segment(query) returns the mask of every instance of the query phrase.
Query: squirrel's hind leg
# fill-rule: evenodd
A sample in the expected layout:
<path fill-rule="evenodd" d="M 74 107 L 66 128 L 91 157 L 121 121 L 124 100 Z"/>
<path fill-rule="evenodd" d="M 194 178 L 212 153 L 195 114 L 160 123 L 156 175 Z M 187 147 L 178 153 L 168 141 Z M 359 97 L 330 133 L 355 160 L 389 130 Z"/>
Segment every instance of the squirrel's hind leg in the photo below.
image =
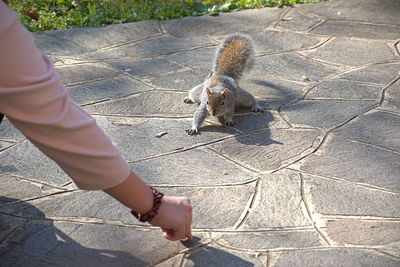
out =
<path fill-rule="evenodd" d="M 236 94 L 236 105 L 241 106 L 250 107 L 252 112 L 264 112 L 264 108 L 261 106 L 259 104 L 256 100 L 253 95 L 242 88 L 240 87 L 238 87 Z"/>
<path fill-rule="evenodd" d="M 204 82 L 194 87 L 189 91 L 189 95 L 187 96 L 185 96 L 184 101 L 186 103 L 196 103 L 200 102 L 200 96 L 202 92 L 204 86 Z"/>

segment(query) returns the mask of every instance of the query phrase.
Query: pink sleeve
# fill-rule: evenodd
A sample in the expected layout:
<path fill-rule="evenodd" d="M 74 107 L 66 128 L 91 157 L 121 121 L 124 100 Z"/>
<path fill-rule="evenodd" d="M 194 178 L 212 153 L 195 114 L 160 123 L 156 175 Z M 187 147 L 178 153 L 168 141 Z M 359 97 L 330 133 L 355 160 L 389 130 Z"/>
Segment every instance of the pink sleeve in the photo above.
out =
<path fill-rule="evenodd" d="M 14 125 L 29 138 L 32 143 L 53 160 L 71 177 L 79 188 L 90 190 L 106 189 L 122 183 L 129 175 L 131 171 L 129 166 L 111 141 L 97 125 L 95 119 L 73 102 L 69 98 L 67 89 L 61 84 L 50 60 L 39 52 L 35 47 L 32 35 L 22 26 L 14 12 L 7 7 L 0 0 L 0 113 L 5 114 Z"/>

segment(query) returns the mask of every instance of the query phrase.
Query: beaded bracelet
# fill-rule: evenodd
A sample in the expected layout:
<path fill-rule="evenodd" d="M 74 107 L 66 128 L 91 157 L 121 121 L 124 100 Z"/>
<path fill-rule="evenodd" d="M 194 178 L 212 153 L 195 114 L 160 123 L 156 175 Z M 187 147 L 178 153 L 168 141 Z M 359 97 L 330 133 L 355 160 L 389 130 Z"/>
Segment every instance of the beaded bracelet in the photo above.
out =
<path fill-rule="evenodd" d="M 151 210 L 143 214 L 137 213 L 136 211 L 132 210 L 131 209 L 131 214 L 135 216 L 139 221 L 144 222 L 150 222 L 158 213 L 158 209 L 160 208 L 161 204 L 161 200 L 164 195 L 165 194 L 161 193 L 154 188 L 150 186 L 149 186 L 152 192 L 153 196 L 153 205 Z"/>

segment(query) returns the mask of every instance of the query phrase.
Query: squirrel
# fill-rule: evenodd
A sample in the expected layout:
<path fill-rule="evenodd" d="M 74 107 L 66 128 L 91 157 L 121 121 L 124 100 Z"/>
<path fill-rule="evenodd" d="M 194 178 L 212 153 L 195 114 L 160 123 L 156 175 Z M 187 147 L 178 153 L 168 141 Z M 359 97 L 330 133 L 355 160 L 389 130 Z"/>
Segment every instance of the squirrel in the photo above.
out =
<path fill-rule="evenodd" d="M 208 115 L 215 116 L 223 118 L 226 126 L 234 126 L 233 115 L 236 107 L 241 106 L 250 107 L 253 112 L 264 112 L 264 108 L 259 105 L 254 96 L 239 86 L 238 81 L 241 77 L 244 71 L 250 69 L 254 62 L 254 56 L 255 52 L 253 40 L 249 36 L 242 34 L 232 34 L 225 38 L 217 49 L 213 69 L 213 73 L 202 83 L 194 87 L 189 91 L 189 95 L 184 98 L 184 103 L 200 103 L 194 114 L 193 119 L 192 128 L 185 131 L 190 135 L 195 135 L 199 133 L 200 126 Z"/>

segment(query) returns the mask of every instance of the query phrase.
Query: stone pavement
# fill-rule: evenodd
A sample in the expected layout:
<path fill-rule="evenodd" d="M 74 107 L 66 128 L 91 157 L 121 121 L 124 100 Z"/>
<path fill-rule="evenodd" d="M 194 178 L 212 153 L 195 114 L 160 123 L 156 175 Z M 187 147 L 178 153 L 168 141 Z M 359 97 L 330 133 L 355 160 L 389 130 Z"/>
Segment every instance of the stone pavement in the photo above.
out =
<path fill-rule="evenodd" d="M 60 169 L 35 148 L 6 120 L 0 125 L 0 266 L 9 266 L 331 266 L 400 266 L 400 1 L 341 0 L 283 8 L 266 8 L 212 16 L 193 17 L 167 21 L 149 21 L 95 28 L 35 33 L 37 45 L 54 60 L 59 75 L 68 88 L 72 98 L 96 118 L 99 124 L 117 145 L 134 170 L 146 181 L 167 194 L 191 197 L 194 210 L 193 232 L 195 237 L 193 241 L 171 242 L 163 239 L 158 229 L 137 222 L 124 207 L 102 192 L 86 192 L 77 189 Z M 191 124 L 191 117 L 197 105 L 184 104 L 183 98 L 191 87 L 203 81 L 210 69 L 215 49 L 222 38 L 232 32 L 248 33 L 257 45 L 256 67 L 241 81 L 241 86 L 252 92 L 267 110 L 263 115 L 244 111 L 236 115 L 236 128 L 223 128 L 216 120 L 209 119 L 200 136 L 189 136 L 184 132 Z M 155 136 L 162 131 L 168 133 L 159 138 Z"/>

